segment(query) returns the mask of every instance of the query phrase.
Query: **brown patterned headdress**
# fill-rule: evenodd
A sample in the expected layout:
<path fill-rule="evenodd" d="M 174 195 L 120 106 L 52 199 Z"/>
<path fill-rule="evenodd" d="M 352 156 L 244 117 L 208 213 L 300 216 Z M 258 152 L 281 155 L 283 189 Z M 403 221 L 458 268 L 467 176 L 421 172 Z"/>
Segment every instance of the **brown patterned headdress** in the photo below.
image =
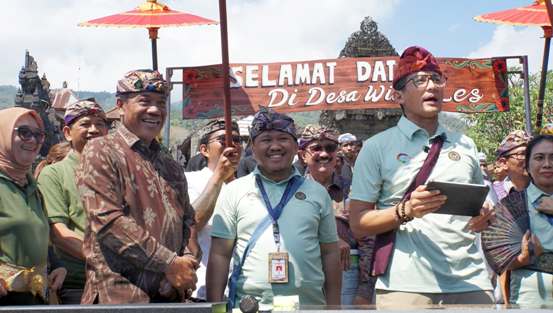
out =
<path fill-rule="evenodd" d="M 523 146 L 527 146 L 527 145 L 531 138 L 525 131 L 521 130 L 516 130 L 509 133 L 502 141 L 496 151 L 496 157 L 498 158 L 502 157 L 506 155 L 511 151 L 519 147 Z"/>
<path fill-rule="evenodd" d="M 202 140 L 211 134 L 219 130 L 225 130 L 225 120 L 223 119 L 216 119 L 209 122 L 203 127 L 198 132 L 200 140 Z M 237 123 L 236 121 L 232 121 L 232 130 L 238 132 L 239 132 L 239 128 Z"/>
<path fill-rule="evenodd" d="M 106 115 L 102 107 L 98 104 L 94 98 L 88 98 L 90 99 L 80 100 L 67 106 L 64 116 L 64 121 L 66 125 L 69 125 L 76 120 L 81 117 L 89 115 L 98 115 L 106 120 Z"/>
<path fill-rule="evenodd" d="M 168 83 L 158 71 L 148 70 L 135 70 L 129 72 L 125 74 L 123 78 L 118 81 L 117 86 L 117 95 L 132 93 L 143 92 L 154 92 L 163 94 L 168 96 L 170 89 Z"/>
<path fill-rule="evenodd" d="M 316 140 L 321 140 L 325 139 L 333 141 L 338 143 L 338 135 L 336 131 L 332 129 L 323 127 L 316 125 L 307 125 L 303 131 L 298 141 L 298 145 L 302 149 L 310 143 Z"/>

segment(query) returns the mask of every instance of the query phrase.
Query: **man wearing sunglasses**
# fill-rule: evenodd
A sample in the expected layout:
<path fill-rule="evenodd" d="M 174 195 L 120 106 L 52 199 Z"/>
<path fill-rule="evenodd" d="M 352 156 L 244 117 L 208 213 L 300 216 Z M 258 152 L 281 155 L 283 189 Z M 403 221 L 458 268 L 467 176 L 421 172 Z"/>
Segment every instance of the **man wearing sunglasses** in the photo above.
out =
<path fill-rule="evenodd" d="M 339 148 L 337 132 L 333 130 L 312 125 L 308 125 L 303 131 L 298 141 L 299 145 L 299 156 L 306 165 L 305 177 L 314 180 L 326 188 L 332 201 L 339 239 L 338 244 L 340 251 L 340 259 L 342 274 L 341 305 L 362 304 L 371 304 L 374 287 L 374 279 L 362 279 L 369 277 L 370 264 L 360 264 L 360 260 L 369 260 L 372 255 L 372 241 L 365 237 L 361 242 L 354 237 L 349 224 L 349 194 L 351 181 L 336 172 L 337 153 Z"/>
<path fill-rule="evenodd" d="M 38 178 L 38 186 L 43 196 L 51 228 L 51 235 L 55 248 L 65 265 L 68 271 L 66 279 L 60 293 L 60 299 L 63 304 L 79 304 L 85 283 L 85 258 L 82 251 L 86 216 L 77 187 L 75 179 L 75 172 L 78 167 L 81 154 L 88 141 L 95 138 L 106 135 L 108 131 L 108 123 L 104 111 L 94 98 L 81 100 L 69 105 L 66 109 L 64 117 L 65 124 L 63 131 L 65 138 L 71 145 L 71 149 L 67 156 L 61 161 L 45 167 Z"/>
<path fill-rule="evenodd" d="M 307 125 L 304 130 L 298 141 L 299 151 L 299 155 L 306 165 L 305 175 L 310 178 L 316 181 L 326 188 L 332 200 L 339 203 L 344 202 L 349 192 L 350 182 L 345 180 L 339 175 L 335 174 L 336 164 L 336 155 L 338 148 L 337 135 L 335 131 L 317 126 L 311 125 Z M 345 214 L 345 206 L 341 205 L 340 214 Z"/>
<path fill-rule="evenodd" d="M 86 282 L 81 304 L 113 304 L 163 302 L 180 302 L 191 295 L 196 283 L 195 271 L 198 266 L 199 250 L 189 239 L 195 213 L 189 202 L 184 170 L 161 146 L 156 139 L 164 124 L 167 112 L 166 103 L 170 87 L 159 72 L 148 70 L 129 71 L 117 84 L 117 106 L 120 110 L 122 122 L 112 134 L 90 141 L 83 151 L 77 181 L 87 216 L 84 241 L 84 254 L 86 258 Z"/>
<path fill-rule="evenodd" d="M 526 147 L 531 138 L 524 130 L 514 130 L 509 133 L 502 141 L 496 150 L 496 163 L 499 171 L 503 171 L 506 175 L 505 178 L 494 181 L 492 185 L 494 196 L 496 202 L 500 201 L 508 195 L 512 190 L 521 191 L 526 189 L 530 182 L 530 178 L 525 168 L 526 167 L 525 160 Z M 508 298 L 510 287 L 510 271 L 507 271 L 494 278 L 497 282 L 495 293 L 497 303 L 504 303 Z"/>
<path fill-rule="evenodd" d="M 197 288 L 193 295 L 198 298 L 206 299 L 205 281 L 206 271 L 211 243 L 212 214 L 221 189 L 225 184 L 233 180 L 240 160 L 242 150 L 241 139 L 239 132 L 238 124 L 233 121 L 232 126 L 232 146 L 226 148 L 225 137 L 225 123 L 224 119 L 217 119 L 210 122 L 201 129 L 200 133 L 199 151 L 207 159 L 207 166 L 199 171 L 189 172 L 185 172 L 188 184 L 188 191 L 191 203 L 195 210 L 195 217 L 196 223 L 194 227 L 197 234 L 200 247 L 203 253 L 200 266 L 197 271 L 197 275 L 198 279 Z"/>
<path fill-rule="evenodd" d="M 521 130 L 517 130 L 509 133 L 502 141 L 496 151 L 496 163 L 504 172 L 505 170 L 507 176 L 502 180 L 497 181 L 493 183 L 493 188 L 498 200 L 500 200 L 507 196 L 513 188 L 518 191 L 525 190 L 530 181 L 527 171 L 525 169 L 525 157 L 526 147 L 531 137 Z"/>
<path fill-rule="evenodd" d="M 477 231 L 484 229 L 491 215 L 491 211 L 483 208 L 481 216 L 473 218 L 443 214 L 432 214 L 444 204 L 447 199 L 437 190 L 427 190 L 425 184 L 428 180 L 448 181 L 464 183 L 483 184 L 483 177 L 479 165 L 476 147 L 473 141 L 464 135 L 446 130 L 438 121 L 438 115 L 442 108 L 446 79 L 437 61 L 426 49 L 417 46 L 407 48 L 403 53 L 395 70 L 393 84 L 396 100 L 403 108 L 403 115 L 397 125 L 372 137 L 365 142 L 356 162 L 353 178 L 350 207 L 352 228 L 356 235 L 376 235 L 372 274 L 378 277 L 376 288 L 376 303 L 378 308 L 391 308 L 438 304 L 493 304 L 492 288 L 484 261 L 477 248 Z"/>

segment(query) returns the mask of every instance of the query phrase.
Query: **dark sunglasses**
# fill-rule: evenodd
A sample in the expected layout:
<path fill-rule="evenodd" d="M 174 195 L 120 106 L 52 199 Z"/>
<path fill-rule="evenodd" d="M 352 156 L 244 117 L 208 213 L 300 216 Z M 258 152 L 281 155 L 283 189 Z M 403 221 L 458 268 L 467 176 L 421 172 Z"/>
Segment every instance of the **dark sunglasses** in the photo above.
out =
<path fill-rule="evenodd" d="M 20 126 L 13 129 L 16 131 L 18 137 L 23 141 L 27 142 L 33 139 L 34 138 L 36 139 L 38 143 L 43 143 L 45 139 L 45 132 L 40 129 L 36 128 L 32 128 L 28 126 Z"/>
<path fill-rule="evenodd" d="M 319 144 L 312 145 L 307 147 L 307 151 L 308 150 L 313 153 L 319 153 L 323 151 L 323 150 L 328 153 L 333 153 L 337 151 L 338 147 L 338 145 L 334 143 L 330 143 L 325 145 L 324 146 Z"/>
<path fill-rule="evenodd" d="M 220 135 L 208 141 L 208 143 L 217 142 L 218 142 L 222 145 L 225 146 L 226 142 L 225 137 L 225 135 Z M 231 138 L 233 143 L 236 144 L 242 144 L 242 142 L 243 142 L 241 137 L 237 135 L 233 135 Z"/>
<path fill-rule="evenodd" d="M 522 160 L 526 158 L 526 156 L 525 152 L 517 152 L 519 153 L 514 153 L 505 155 L 505 158 L 511 158 L 519 160 Z"/>

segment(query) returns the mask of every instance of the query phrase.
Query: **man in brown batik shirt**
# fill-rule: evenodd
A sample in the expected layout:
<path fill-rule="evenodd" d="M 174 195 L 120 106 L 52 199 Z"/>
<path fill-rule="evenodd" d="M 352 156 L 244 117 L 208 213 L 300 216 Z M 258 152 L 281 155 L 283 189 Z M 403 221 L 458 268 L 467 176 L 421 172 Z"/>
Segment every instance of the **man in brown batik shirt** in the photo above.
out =
<path fill-rule="evenodd" d="M 192 255 L 187 246 L 194 213 L 189 201 L 184 171 L 169 155 L 163 152 L 155 138 L 162 128 L 166 115 L 166 102 L 169 86 L 158 71 L 140 70 L 127 73 L 117 84 L 117 104 L 121 113 L 122 123 L 116 131 L 104 137 L 91 140 L 83 151 L 78 179 L 78 186 L 87 215 L 84 243 L 84 253 L 86 257 L 86 284 L 81 303 L 86 304 L 106 304 L 164 302 L 182 301 L 195 288 L 196 276 L 195 272 L 201 252 Z"/>

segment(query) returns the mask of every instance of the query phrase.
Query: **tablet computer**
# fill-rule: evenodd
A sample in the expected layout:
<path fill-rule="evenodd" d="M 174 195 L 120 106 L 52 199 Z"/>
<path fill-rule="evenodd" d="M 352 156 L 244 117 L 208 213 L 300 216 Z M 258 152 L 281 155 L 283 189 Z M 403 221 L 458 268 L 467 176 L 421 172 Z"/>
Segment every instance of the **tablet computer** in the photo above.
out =
<path fill-rule="evenodd" d="M 428 190 L 440 190 L 441 194 L 447 196 L 446 203 L 438 210 L 434 213 L 455 215 L 468 216 L 478 216 L 488 193 L 489 187 L 485 185 L 469 184 L 466 183 L 431 181 L 426 184 Z"/>

